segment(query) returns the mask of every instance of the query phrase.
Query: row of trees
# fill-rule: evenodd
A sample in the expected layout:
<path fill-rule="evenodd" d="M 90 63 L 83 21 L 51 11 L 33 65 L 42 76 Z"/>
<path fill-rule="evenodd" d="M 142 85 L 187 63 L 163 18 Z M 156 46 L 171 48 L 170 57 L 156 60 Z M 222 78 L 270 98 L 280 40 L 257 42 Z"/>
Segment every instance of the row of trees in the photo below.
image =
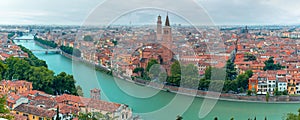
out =
<path fill-rule="evenodd" d="M 67 46 L 62 46 L 64 45 L 60 46 L 60 49 L 64 52 L 68 54 L 69 54 L 73 55 L 77 57 L 81 57 L 81 51 L 79 49 Z M 57 48 L 58 46 L 58 44 L 54 43 L 56 42 L 40 39 L 42 38 L 37 38 L 35 35 L 34 40 L 35 40 L 40 43 L 53 48 Z"/>
<path fill-rule="evenodd" d="M 176 86 L 180 86 L 189 88 L 193 88 L 198 89 L 199 75 L 197 67 L 192 64 L 191 64 L 180 66 L 180 62 L 176 61 L 171 65 L 171 74 L 169 77 L 167 73 L 157 61 L 158 60 L 152 59 L 150 59 L 146 67 L 146 69 L 142 68 L 135 68 L 133 71 L 133 73 L 135 73 L 139 74 L 140 77 L 145 80 L 154 80 L 159 82 L 164 83 L 168 85 Z M 185 72 L 180 72 L 183 71 Z"/>
<path fill-rule="evenodd" d="M 111 115 L 111 113 L 103 114 L 99 112 L 91 112 L 93 113 L 89 113 L 83 114 L 85 113 L 78 113 L 80 114 L 76 116 L 80 119 L 78 120 L 117 120 L 117 117 L 110 117 Z"/>
<path fill-rule="evenodd" d="M 1 79 L 14 80 L 14 79 L 21 80 L 26 80 L 33 83 L 33 89 L 43 91 L 49 94 L 57 95 L 65 93 L 76 95 L 78 95 L 77 92 L 75 85 L 75 81 L 72 75 L 69 75 L 63 72 L 57 75 L 55 75 L 53 71 L 50 70 L 44 66 L 33 66 L 27 61 L 23 59 L 16 58 L 10 57 L 4 61 L 0 62 L 0 75 Z"/>
<path fill-rule="evenodd" d="M 204 77 L 200 79 L 198 76 L 198 72 L 197 67 L 191 64 L 187 65 L 180 66 L 180 62 L 176 61 L 171 65 L 171 76 L 167 76 L 165 72 L 159 73 L 155 73 L 161 78 L 166 78 L 166 83 L 169 85 L 178 86 L 182 86 L 190 88 L 197 88 L 201 90 L 206 90 L 210 87 L 212 91 L 221 91 L 218 89 L 223 87 L 222 91 L 227 92 L 245 92 L 248 88 L 248 82 L 249 78 L 251 78 L 253 74 L 252 70 L 248 70 L 244 73 L 238 75 L 237 71 L 235 67 L 234 63 L 228 60 L 225 68 L 219 68 L 209 67 L 206 69 Z M 133 72 L 138 73 L 142 78 L 146 80 L 150 80 L 153 75 L 151 76 L 150 68 L 154 65 L 159 63 L 154 59 L 150 59 L 147 66 L 145 71 L 143 68 L 136 68 Z M 265 66 L 264 70 L 278 70 L 284 68 L 279 64 L 274 64 L 273 56 L 269 60 L 265 61 Z M 249 62 L 257 59 L 254 55 L 248 53 L 245 57 Z M 277 94 L 285 94 L 279 92 Z M 160 72 L 158 69 L 156 72 Z M 184 73 L 181 72 L 184 71 Z"/>
<path fill-rule="evenodd" d="M 7 37 L 9 39 L 10 39 L 17 33 L 14 32 L 12 32 L 8 34 Z"/>
<path fill-rule="evenodd" d="M 64 45 L 60 46 L 60 49 L 66 53 L 73 55 L 77 57 L 81 57 L 81 51 L 79 49 L 67 46 L 62 46 Z"/>
<path fill-rule="evenodd" d="M 228 60 L 225 68 L 219 68 L 209 67 L 206 69 L 204 77 L 199 81 L 199 89 L 202 90 L 206 90 L 210 87 L 209 86 L 214 85 L 210 88 L 222 88 L 223 84 L 224 85 L 223 90 L 225 92 L 233 91 L 234 92 L 245 92 L 245 91 L 248 87 L 248 80 L 251 76 L 252 78 L 253 73 L 251 70 L 245 71 L 245 73 L 238 75 L 237 74 L 236 70 L 233 63 L 229 60 Z M 216 91 L 217 90 L 211 89 L 212 91 Z M 225 81 L 222 80 L 226 79 L 225 80 Z"/>
<path fill-rule="evenodd" d="M 58 46 L 55 42 L 41 39 L 42 38 L 37 38 L 35 35 L 34 39 L 35 41 L 39 41 L 38 42 L 47 46 L 49 46 L 53 48 L 59 47 Z"/>
<path fill-rule="evenodd" d="M 38 67 L 43 66 L 47 68 L 47 65 L 45 61 L 39 59 L 28 49 L 20 45 L 19 46 L 23 52 L 27 53 L 28 54 L 28 58 L 23 59 L 26 60 L 31 66 L 35 66 Z"/>

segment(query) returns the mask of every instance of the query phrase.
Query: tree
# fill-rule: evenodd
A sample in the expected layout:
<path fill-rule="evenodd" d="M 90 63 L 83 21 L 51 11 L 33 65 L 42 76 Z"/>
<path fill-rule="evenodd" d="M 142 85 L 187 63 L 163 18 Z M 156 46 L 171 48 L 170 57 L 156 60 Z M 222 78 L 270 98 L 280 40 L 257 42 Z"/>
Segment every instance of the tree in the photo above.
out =
<path fill-rule="evenodd" d="M 183 87 L 195 89 L 196 89 L 200 86 L 198 86 L 199 82 L 199 75 L 198 68 L 193 64 L 189 64 L 187 65 L 182 67 L 182 71 L 183 71 L 181 74 L 180 86 L 181 85 Z"/>
<path fill-rule="evenodd" d="M 73 55 L 76 57 L 81 57 L 81 51 L 79 49 L 67 46 L 62 46 L 64 45 L 60 46 L 60 49 L 64 52 L 68 54 Z"/>
<path fill-rule="evenodd" d="M 42 44 L 50 47 L 55 48 L 58 46 L 54 41 L 44 40 L 40 38 L 37 38 L 35 35 L 34 40 Z"/>
<path fill-rule="evenodd" d="M 214 120 L 218 120 L 217 116 L 216 118 L 215 116 Z"/>
<path fill-rule="evenodd" d="M 59 93 L 67 93 L 75 95 L 78 95 L 77 90 L 75 86 L 75 81 L 72 75 L 67 75 L 66 73 L 57 75 L 58 76 L 54 76 L 54 72 L 50 70 L 46 67 L 44 65 L 40 66 L 39 65 L 37 66 L 33 64 L 29 64 L 29 61 L 22 59 L 11 57 L 10 57 L 5 60 L 6 61 L 0 62 L 0 77 L 1 77 L 8 80 L 15 80 L 13 79 L 22 80 L 26 80 L 30 82 L 32 82 L 33 89 L 43 91 L 49 94 L 53 94 L 58 91 L 62 91 Z M 40 59 L 36 58 L 34 58 L 38 61 Z"/>
<path fill-rule="evenodd" d="M 286 120 L 299 120 L 300 118 L 300 109 L 298 109 L 298 115 L 293 113 L 288 113 L 285 117 Z"/>
<path fill-rule="evenodd" d="M 30 69 L 30 64 L 26 61 L 22 59 L 11 57 L 8 58 L 4 61 L 7 66 L 7 69 L 5 73 L 5 77 L 3 78 L 8 79 L 17 79 L 22 80 L 23 78 L 23 80 L 27 78 L 26 72 Z"/>
<path fill-rule="evenodd" d="M 256 60 L 256 56 L 255 56 L 252 54 L 247 52 L 244 54 L 245 56 L 244 55 L 245 61 L 255 61 Z"/>
<path fill-rule="evenodd" d="M 60 120 L 59 111 L 59 106 L 57 106 L 56 115 L 56 120 Z"/>
<path fill-rule="evenodd" d="M 84 95 L 83 91 L 81 87 L 82 86 L 77 85 L 76 87 L 77 93 L 79 96 L 83 97 Z"/>
<path fill-rule="evenodd" d="M 91 112 L 93 113 L 89 113 L 83 114 L 85 113 L 80 113 L 77 115 L 79 119 L 80 120 L 115 120 L 117 119 L 117 115 L 116 117 L 110 117 L 111 115 L 111 113 L 103 114 L 99 112 Z"/>
<path fill-rule="evenodd" d="M 206 68 L 204 76 L 204 79 L 208 80 L 212 79 L 211 78 L 212 67 L 210 66 Z"/>
<path fill-rule="evenodd" d="M 210 86 L 209 87 L 210 91 L 221 92 L 222 89 L 221 89 L 223 86 L 223 81 L 221 80 L 210 80 Z"/>
<path fill-rule="evenodd" d="M 113 40 L 112 42 L 114 45 L 115 47 L 118 43 L 118 41 L 117 40 Z"/>
<path fill-rule="evenodd" d="M 83 39 L 85 41 L 93 41 L 93 37 L 90 35 L 85 35 Z"/>
<path fill-rule="evenodd" d="M 171 74 L 175 76 L 176 75 L 181 75 L 181 69 L 179 61 L 175 61 L 171 66 Z"/>
<path fill-rule="evenodd" d="M 252 95 L 252 91 L 251 90 L 247 90 L 247 95 L 250 96 Z"/>
<path fill-rule="evenodd" d="M 238 84 L 238 88 L 246 88 L 248 84 L 248 79 L 249 79 L 247 75 L 245 74 L 241 74 L 237 76 L 239 77 L 236 78 L 236 80 Z"/>
<path fill-rule="evenodd" d="M 15 119 L 14 118 L 14 117 L 10 115 L 10 110 L 7 108 L 6 103 L 7 97 L 3 95 L 3 96 L 0 97 L 0 118 L 5 118 L 11 120 Z"/>
<path fill-rule="evenodd" d="M 48 67 L 45 61 L 43 60 L 38 59 L 30 50 L 20 45 L 18 46 L 22 49 L 21 50 L 28 54 L 28 58 L 24 58 L 24 60 L 25 60 L 32 66 L 38 67 L 43 66 L 47 68 Z"/>
<path fill-rule="evenodd" d="M 286 116 L 286 120 L 298 120 L 298 116 L 297 115 L 292 113 L 288 113 Z"/>
<path fill-rule="evenodd" d="M 181 70 L 180 63 L 177 61 L 175 61 L 171 66 L 171 75 L 172 76 L 168 77 L 167 82 L 170 83 L 172 84 L 170 85 L 180 86 L 181 76 Z"/>
<path fill-rule="evenodd" d="M 171 85 L 176 86 L 180 86 L 180 83 L 181 77 L 178 73 L 177 75 L 173 75 L 168 77 L 167 80 L 167 82 Z"/>
<path fill-rule="evenodd" d="M 53 87 L 54 72 L 44 67 L 30 67 L 30 69 L 28 71 L 26 76 L 27 76 L 26 80 L 27 80 L 33 84 L 33 89 L 43 91 L 49 94 L 54 94 L 53 88 L 57 87 L 61 87 L 59 86 L 55 86 Z M 62 86 L 64 86 L 63 84 Z"/>
<path fill-rule="evenodd" d="M 237 80 L 225 80 L 224 86 L 223 89 L 225 92 L 232 91 L 233 91 L 237 92 L 238 90 L 238 84 Z"/>
<path fill-rule="evenodd" d="M 183 120 L 183 117 L 179 115 L 176 117 L 176 120 Z"/>
<path fill-rule="evenodd" d="M 152 65 L 157 64 L 158 64 L 157 60 L 153 59 L 150 59 L 147 65 L 146 70 L 148 73 L 149 71 L 152 66 Z"/>
<path fill-rule="evenodd" d="M 3 63 L 2 62 L 1 60 L 0 65 L 0 80 L 2 80 L 6 71 L 7 71 L 7 65 Z"/>
<path fill-rule="evenodd" d="M 274 91 L 274 95 L 277 96 L 281 95 L 282 94 L 278 91 L 278 87 L 276 87 Z"/>
<path fill-rule="evenodd" d="M 265 100 L 266 98 L 266 102 L 270 101 L 269 100 L 269 96 L 270 98 L 269 92 L 267 92 L 266 96 Z"/>
<path fill-rule="evenodd" d="M 203 78 L 199 80 L 199 85 L 198 89 L 201 90 L 207 90 L 209 86 L 210 82 L 210 81 Z"/>
<path fill-rule="evenodd" d="M 285 89 L 282 93 L 282 95 L 288 95 L 288 91 L 286 90 Z"/>
<path fill-rule="evenodd" d="M 264 62 L 265 66 L 264 68 L 265 72 L 267 70 L 279 70 L 283 68 L 283 66 L 281 66 L 281 65 L 277 63 L 278 64 L 274 64 L 274 60 L 272 59 L 275 57 L 271 57 L 266 61 Z"/>
<path fill-rule="evenodd" d="M 61 72 L 61 73 L 55 76 L 54 79 L 53 83 L 54 93 L 58 94 L 59 95 L 66 93 L 69 94 L 78 95 L 77 92 L 77 90 L 75 86 L 76 81 L 74 79 L 73 75 L 69 75 L 64 72 Z"/>
<path fill-rule="evenodd" d="M 134 69 L 133 72 L 133 73 L 137 73 L 138 74 L 142 77 L 144 76 L 145 72 L 144 73 L 144 68 L 138 67 Z"/>
<path fill-rule="evenodd" d="M 91 114 L 93 113 L 86 113 L 88 114 L 81 113 L 80 112 L 78 116 L 79 120 L 98 120 Z"/>
<path fill-rule="evenodd" d="M 237 74 L 234 63 L 229 60 L 226 62 L 226 80 L 234 80 L 236 78 Z"/>

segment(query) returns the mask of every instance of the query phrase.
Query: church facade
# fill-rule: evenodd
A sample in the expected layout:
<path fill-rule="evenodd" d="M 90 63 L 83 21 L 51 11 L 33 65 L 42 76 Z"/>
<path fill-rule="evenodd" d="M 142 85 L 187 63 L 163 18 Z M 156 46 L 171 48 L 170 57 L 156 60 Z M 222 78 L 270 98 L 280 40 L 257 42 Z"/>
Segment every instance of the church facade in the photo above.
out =
<path fill-rule="evenodd" d="M 171 51 L 172 47 L 173 40 L 172 36 L 172 32 L 168 15 L 167 14 L 165 24 L 163 27 L 162 22 L 163 24 L 161 16 L 159 15 L 157 20 L 156 41 L 155 43 L 147 43 L 143 44 L 143 46 L 137 49 L 133 57 L 137 58 L 135 63 L 139 64 L 136 66 L 146 69 L 148 63 L 151 59 L 155 59 L 161 66 L 165 68 L 165 69 L 169 76 L 171 74 L 170 69 L 170 67 L 174 61 L 174 53 Z"/>

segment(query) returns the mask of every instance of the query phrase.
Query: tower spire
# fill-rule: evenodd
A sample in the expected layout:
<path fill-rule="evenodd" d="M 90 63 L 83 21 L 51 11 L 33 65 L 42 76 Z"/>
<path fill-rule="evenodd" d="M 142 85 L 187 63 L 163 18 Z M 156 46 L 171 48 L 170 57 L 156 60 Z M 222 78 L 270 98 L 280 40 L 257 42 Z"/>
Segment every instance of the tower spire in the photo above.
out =
<path fill-rule="evenodd" d="M 168 14 L 167 12 L 166 23 L 165 21 L 165 26 L 170 26 L 170 24 Z"/>

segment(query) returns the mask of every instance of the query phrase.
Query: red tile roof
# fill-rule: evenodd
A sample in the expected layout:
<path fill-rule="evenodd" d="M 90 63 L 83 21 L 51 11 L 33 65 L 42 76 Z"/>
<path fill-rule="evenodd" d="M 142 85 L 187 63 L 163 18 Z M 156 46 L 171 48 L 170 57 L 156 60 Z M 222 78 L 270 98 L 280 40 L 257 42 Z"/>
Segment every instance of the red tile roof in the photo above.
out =
<path fill-rule="evenodd" d="M 17 111 L 30 114 L 43 117 L 51 118 L 55 116 L 56 112 L 51 110 L 47 110 L 43 108 L 38 107 L 31 105 L 26 104 L 22 104 L 18 106 L 13 110 L 16 111 Z"/>

